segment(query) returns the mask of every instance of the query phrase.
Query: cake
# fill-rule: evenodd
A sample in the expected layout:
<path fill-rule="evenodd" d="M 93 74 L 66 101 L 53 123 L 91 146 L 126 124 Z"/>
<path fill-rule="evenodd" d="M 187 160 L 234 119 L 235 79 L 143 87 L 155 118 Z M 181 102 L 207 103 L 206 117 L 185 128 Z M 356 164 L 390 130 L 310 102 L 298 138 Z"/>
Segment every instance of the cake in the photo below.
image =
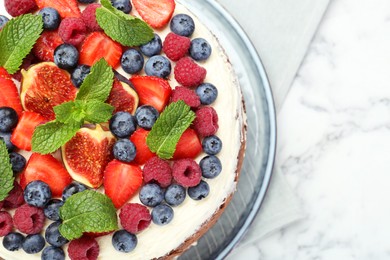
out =
<path fill-rule="evenodd" d="M 221 139 L 223 146 L 221 151 L 217 154 L 222 166 L 222 172 L 215 178 L 202 178 L 209 184 L 210 194 L 202 200 L 192 200 L 188 195 L 182 204 L 172 208 L 175 215 L 169 224 L 160 226 L 152 222 L 146 229 L 136 234 L 137 242 L 135 249 L 127 253 L 117 251 L 112 244 L 112 233 L 95 238 L 99 246 L 99 254 L 98 259 L 171 259 L 179 256 L 199 239 L 218 219 L 228 204 L 235 190 L 239 177 L 245 149 L 245 119 L 244 104 L 239 85 L 229 60 L 217 39 L 184 5 L 177 2 L 172 17 L 178 14 L 187 14 L 195 21 L 195 30 L 190 39 L 203 38 L 211 45 L 212 51 L 210 57 L 203 61 L 195 62 L 206 70 L 207 74 L 203 81 L 215 85 L 218 90 L 218 97 L 211 105 L 201 105 L 201 107 L 212 107 L 218 114 L 218 131 L 214 134 Z M 0 245 L 0 257 L 7 259 L 40 259 L 42 251 L 35 254 L 27 254 L 21 249 L 14 251 L 9 251 Z M 179 85 L 174 75 L 175 61 L 170 61 L 172 65 L 172 73 L 166 78 L 172 89 Z M 163 41 L 171 31 L 168 23 L 163 28 L 153 30 L 160 36 Z M 130 198 L 129 203 L 142 204 L 137 193 Z M 126 73 L 120 65 L 115 68 L 119 73 L 127 78 L 131 78 L 130 74 Z M 4 0 L 0 0 L 0 14 L 9 16 L 4 8 Z M 202 152 L 193 159 L 198 163 L 208 154 Z M 69 259 L 67 242 L 63 247 L 66 259 Z M 143 16 L 133 7 L 131 14 L 138 17 Z M 31 152 L 19 151 L 27 160 L 30 156 Z M 50 220 L 45 220 L 45 228 L 53 222 Z M 142 71 L 138 75 L 145 75 L 144 69 Z M 60 159 L 58 150 L 55 155 Z M 104 193 L 103 187 L 98 190 Z M 15 210 L 8 211 L 13 215 Z M 145 62 L 150 58 L 145 56 Z M 86 5 L 81 5 L 82 10 Z M 120 223 L 118 228 L 122 229 Z M 41 234 L 45 233 L 44 229 Z"/>

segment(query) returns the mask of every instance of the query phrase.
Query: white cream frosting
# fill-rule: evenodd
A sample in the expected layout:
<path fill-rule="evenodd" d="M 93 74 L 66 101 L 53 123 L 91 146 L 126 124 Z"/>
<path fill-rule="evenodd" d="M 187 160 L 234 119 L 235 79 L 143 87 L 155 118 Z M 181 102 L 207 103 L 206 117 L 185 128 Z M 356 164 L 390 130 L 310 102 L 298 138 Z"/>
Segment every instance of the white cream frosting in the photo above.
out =
<path fill-rule="evenodd" d="M 222 150 L 217 156 L 221 161 L 223 169 L 220 175 L 214 179 L 206 179 L 211 189 L 208 197 L 200 201 L 195 201 L 188 197 L 180 206 L 174 208 L 174 217 L 171 223 L 165 226 L 158 226 L 152 222 L 149 227 L 137 235 L 138 241 L 137 247 L 131 253 L 122 253 L 115 250 L 112 245 L 110 235 L 97 238 L 100 248 L 100 254 L 98 259 L 148 259 L 157 258 L 168 254 L 179 246 L 200 229 L 205 222 L 210 219 L 229 195 L 235 190 L 236 184 L 235 179 L 239 152 L 244 136 L 242 132 L 245 119 L 242 108 L 242 96 L 234 73 L 226 55 L 217 40 L 201 22 L 183 6 L 177 3 L 175 14 L 188 13 L 194 19 L 196 28 L 191 38 L 201 37 L 207 39 L 213 48 L 209 59 L 199 64 L 207 69 L 207 76 L 205 81 L 214 84 L 218 89 L 218 97 L 212 106 L 216 109 L 219 119 L 219 129 L 216 135 L 222 140 L 223 146 Z M 0 256 L 6 259 L 40 259 L 40 253 L 33 255 L 28 255 L 21 249 L 15 252 L 8 251 L 0 244 Z M 163 41 L 169 31 L 169 25 L 163 30 L 157 32 Z M 169 80 L 170 84 L 173 88 L 178 85 L 174 78 L 173 70 L 174 64 L 172 64 L 172 73 Z M 0 14 L 7 14 L 4 8 L 4 0 L 0 0 Z M 131 198 L 131 202 L 139 202 L 138 196 Z M 198 161 L 206 155 L 202 154 L 196 159 Z M 67 246 L 63 246 L 67 258 Z"/>

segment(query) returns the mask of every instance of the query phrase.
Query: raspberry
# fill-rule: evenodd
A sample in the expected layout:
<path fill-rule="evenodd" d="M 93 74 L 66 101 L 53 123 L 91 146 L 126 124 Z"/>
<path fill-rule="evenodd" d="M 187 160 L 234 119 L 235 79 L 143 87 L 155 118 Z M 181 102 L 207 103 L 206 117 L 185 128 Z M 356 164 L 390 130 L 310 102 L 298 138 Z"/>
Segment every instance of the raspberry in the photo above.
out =
<path fill-rule="evenodd" d="M 0 210 L 3 208 L 4 202 L 5 201 L 0 201 Z"/>
<path fill-rule="evenodd" d="M 134 203 L 126 203 L 121 209 L 119 216 L 122 227 L 129 232 L 133 234 L 139 233 L 141 231 L 145 229 L 150 225 L 151 221 L 151 216 L 149 210 L 144 206 L 140 204 Z"/>
<path fill-rule="evenodd" d="M 0 214 L 0 237 L 6 236 L 6 235 L 12 231 L 13 227 L 13 223 L 11 215 L 7 212 L 5 211 L 1 211 Z"/>
<path fill-rule="evenodd" d="M 4 3 L 6 10 L 11 16 L 17 16 L 28 13 L 32 13 L 33 12 L 38 8 L 35 1 L 33 0 L 5 0 Z"/>
<path fill-rule="evenodd" d="M 200 167 L 194 160 L 190 159 L 181 159 L 174 162 L 172 167 L 173 177 L 176 182 L 184 187 L 193 187 L 199 184 L 201 180 L 201 169 Z"/>
<path fill-rule="evenodd" d="M 83 11 L 81 15 L 81 17 L 87 27 L 90 31 L 102 31 L 102 30 L 98 23 L 97 24 L 96 15 L 96 9 L 102 5 L 95 3 L 93 4 L 89 4 Z"/>
<path fill-rule="evenodd" d="M 185 57 L 183 58 L 182 58 L 177 62 L 174 70 L 175 78 L 177 82 L 186 87 L 195 87 L 201 84 L 204 80 L 206 76 L 207 72 L 204 68 L 200 66 L 196 63 L 190 58 L 189 57 Z"/>
<path fill-rule="evenodd" d="M 178 86 L 172 92 L 171 98 L 171 102 L 175 102 L 179 100 L 183 100 L 186 104 L 192 108 L 197 108 L 201 105 L 199 96 L 195 93 L 195 91 L 186 87 Z"/>
<path fill-rule="evenodd" d="M 81 18 L 71 17 L 67 17 L 62 20 L 59 27 L 58 32 L 59 35 L 64 42 L 76 46 L 81 43 L 85 39 L 87 32 L 87 28 L 84 22 Z"/>
<path fill-rule="evenodd" d="M 100 249 L 99 251 L 99 246 L 96 240 L 93 238 L 86 236 L 84 236 L 78 239 L 74 240 L 73 240 L 69 243 L 68 252 L 69 256 L 71 260 L 93 260 L 97 259 Z"/>
<path fill-rule="evenodd" d="M 215 134 L 219 128 L 218 123 L 218 116 L 214 108 L 210 107 L 202 107 L 196 111 L 196 117 L 194 121 L 193 122 L 193 127 L 196 132 L 200 135 L 204 137 L 210 136 Z"/>
<path fill-rule="evenodd" d="M 163 44 L 163 50 L 168 58 L 172 60 L 173 61 L 177 61 L 183 57 L 187 54 L 191 44 L 191 40 L 189 38 L 172 33 L 169 33 L 166 37 Z"/>
<path fill-rule="evenodd" d="M 40 232 L 44 226 L 45 218 L 44 214 L 43 209 L 31 206 L 27 204 L 24 204 L 24 205 L 16 209 L 15 213 L 13 218 L 15 226 L 18 229 L 22 232 L 28 234 L 35 234 Z"/>
<path fill-rule="evenodd" d="M 156 182 L 160 187 L 164 188 L 168 187 L 171 184 L 172 180 L 172 170 L 168 162 L 158 157 L 153 157 L 146 162 L 143 169 L 143 179 L 145 183 Z"/>
<path fill-rule="evenodd" d="M 19 184 L 19 183 L 15 181 L 14 183 L 14 187 L 10 192 L 4 201 L 4 208 L 12 209 L 17 208 L 23 204 L 24 203 L 23 190 Z"/>

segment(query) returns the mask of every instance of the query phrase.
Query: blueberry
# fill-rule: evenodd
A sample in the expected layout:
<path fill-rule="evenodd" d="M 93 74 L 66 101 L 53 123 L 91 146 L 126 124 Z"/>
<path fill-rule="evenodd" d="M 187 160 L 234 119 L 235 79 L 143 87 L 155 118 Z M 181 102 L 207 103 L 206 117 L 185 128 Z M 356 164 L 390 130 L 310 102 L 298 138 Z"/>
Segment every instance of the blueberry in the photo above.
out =
<path fill-rule="evenodd" d="M 186 190 L 183 186 L 176 184 L 172 184 L 166 189 L 165 194 L 165 200 L 169 205 L 173 206 L 177 206 L 179 205 L 185 200 L 186 196 Z"/>
<path fill-rule="evenodd" d="M 132 8 L 132 6 L 129 0 L 111 0 L 112 5 L 117 9 L 127 14 L 129 14 L 131 12 Z"/>
<path fill-rule="evenodd" d="M 222 147 L 222 142 L 220 138 L 214 135 L 206 137 L 202 140 L 202 147 L 204 152 L 209 155 L 215 155 L 219 153 L 221 151 Z"/>
<path fill-rule="evenodd" d="M 160 54 L 162 49 L 162 41 L 158 34 L 157 35 L 155 32 L 154 37 L 152 40 L 145 44 L 140 46 L 140 50 L 145 56 L 152 57 L 152 56 Z"/>
<path fill-rule="evenodd" d="M 80 87 L 83 82 L 85 78 L 90 72 L 90 66 L 86 65 L 78 65 L 73 71 L 71 75 L 71 79 L 73 84 L 78 88 Z"/>
<path fill-rule="evenodd" d="M 15 148 L 14 144 L 10 141 L 12 133 L 10 132 L 1 132 L 0 130 L 0 140 L 3 140 L 4 141 L 9 152 L 12 152 Z"/>
<path fill-rule="evenodd" d="M 18 116 L 16 112 L 13 108 L 9 107 L 0 107 L 0 131 L 3 132 L 9 132 L 17 125 L 18 121 Z"/>
<path fill-rule="evenodd" d="M 159 112 L 153 107 L 149 105 L 145 105 L 138 107 L 135 114 L 136 121 L 138 126 L 147 130 L 150 130 L 153 126 L 159 116 Z"/>
<path fill-rule="evenodd" d="M 136 129 L 136 124 L 135 119 L 130 113 L 121 111 L 113 115 L 109 122 L 109 128 L 114 135 L 119 138 L 126 138 L 133 134 Z"/>
<path fill-rule="evenodd" d="M 16 251 L 20 249 L 24 240 L 24 236 L 21 234 L 17 232 L 12 232 L 8 234 L 3 238 L 3 242 L 2 243 L 5 249 L 6 249 L 9 251 Z"/>
<path fill-rule="evenodd" d="M 76 67 L 79 59 L 79 53 L 77 49 L 73 45 L 64 43 L 60 45 L 55 49 L 54 54 L 54 61 L 56 65 L 60 68 L 65 69 L 72 69 Z"/>
<path fill-rule="evenodd" d="M 126 72 L 130 74 L 134 74 L 137 73 L 142 70 L 144 64 L 144 60 L 143 56 L 141 52 L 135 49 L 128 49 L 122 54 L 121 59 L 121 63 L 122 69 Z"/>
<path fill-rule="evenodd" d="M 61 224 L 60 220 L 55 222 L 51 223 L 47 228 L 45 232 L 45 238 L 47 242 L 51 245 L 58 247 L 60 247 L 64 245 L 69 242 L 68 240 L 61 235 L 59 231 L 59 227 Z"/>
<path fill-rule="evenodd" d="M 56 9 L 49 7 L 45 7 L 38 12 L 38 14 L 42 15 L 43 24 L 43 28 L 47 30 L 54 30 L 58 28 L 61 21 L 61 18 L 59 13 Z"/>
<path fill-rule="evenodd" d="M 48 203 L 51 198 L 52 194 L 49 186 L 45 183 L 39 180 L 38 180 L 30 182 L 25 188 L 24 191 L 24 199 L 26 203 L 32 206 L 39 207 L 43 207 Z"/>
<path fill-rule="evenodd" d="M 120 139 L 115 142 L 115 143 L 113 147 L 113 154 L 116 159 L 123 162 L 129 162 L 133 161 L 136 155 L 136 148 L 134 144 L 128 139 Z"/>
<path fill-rule="evenodd" d="M 45 205 L 44 210 L 44 214 L 47 218 L 51 220 L 56 221 L 60 220 L 59 212 L 59 208 L 64 205 L 64 201 L 57 199 L 52 199 Z"/>
<path fill-rule="evenodd" d="M 171 31 L 179 35 L 188 37 L 192 35 L 195 29 L 195 24 L 193 20 L 189 15 L 183 14 L 176 14 L 172 19 L 170 23 L 170 27 Z"/>
<path fill-rule="evenodd" d="M 65 254 L 62 248 L 58 247 L 51 246 L 47 246 L 43 251 L 41 255 L 41 260 L 64 260 L 65 258 Z"/>
<path fill-rule="evenodd" d="M 137 237 L 133 234 L 132 234 L 125 230 L 119 230 L 114 233 L 114 234 L 112 238 L 112 244 L 115 249 L 120 252 L 131 252 L 137 245 Z"/>
<path fill-rule="evenodd" d="M 169 224 L 172 220 L 174 216 L 174 214 L 173 209 L 169 206 L 165 204 L 161 204 L 153 208 L 151 214 L 153 223 L 157 224 L 158 225 L 164 225 Z"/>
<path fill-rule="evenodd" d="M 213 85 L 209 83 L 203 83 L 196 88 L 196 93 L 199 97 L 202 105 L 209 105 L 213 103 L 216 99 L 218 95 L 218 91 L 216 87 Z"/>
<path fill-rule="evenodd" d="M 97 1 L 95 0 L 78 0 L 78 2 L 85 4 L 93 3 Z"/>
<path fill-rule="evenodd" d="M 203 157 L 199 163 L 200 169 L 201 167 L 202 175 L 203 177 L 211 179 L 216 177 L 220 174 L 222 170 L 222 166 L 220 161 L 217 156 L 211 155 L 209 156 Z"/>
<path fill-rule="evenodd" d="M 9 153 L 10 160 L 12 167 L 13 173 L 16 174 L 22 172 L 25 167 L 26 163 L 26 159 L 20 154 L 15 152 L 10 152 L 12 153 Z"/>
<path fill-rule="evenodd" d="M 9 20 L 6 16 L 2 15 L 0 15 L 0 30 L 2 29 Z"/>
<path fill-rule="evenodd" d="M 194 200 L 202 200 L 202 199 L 207 197 L 210 191 L 208 183 L 202 180 L 201 181 L 197 186 L 196 186 L 188 188 L 188 192 L 187 190 L 189 197 L 190 197 Z"/>
<path fill-rule="evenodd" d="M 85 190 L 87 190 L 87 188 L 86 186 L 82 184 L 77 182 L 73 182 L 65 187 L 62 193 L 62 199 L 65 203 L 66 199 L 75 194 L 81 192 Z"/>
<path fill-rule="evenodd" d="M 208 59 L 211 54 L 212 50 L 211 46 L 210 45 L 205 39 L 201 38 L 196 38 L 192 40 L 191 43 L 189 51 L 190 55 L 194 60 L 198 61 L 202 61 Z"/>
<path fill-rule="evenodd" d="M 154 76 L 162 78 L 167 78 L 171 73 L 171 64 L 169 60 L 165 57 L 160 55 L 155 55 L 157 56 L 150 57 L 145 66 L 145 73 L 150 76 Z"/>
<path fill-rule="evenodd" d="M 22 244 L 22 247 L 25 252 L 29 254 L 35 254 L 39 252 L 44 248 L 45 244 L 45 240 L 41 234 L 34 234 L 32 235 L 28 235 L 24 240 Z"/>
<path fill-rule="evenodd" d="M 142 187 L 139 193 L 139 198 L 142 204 L 143 204 L 150 207 L 154 207 L 161 203 L 163 201 L 164 197 L 164 193 L 162 189 L 159 185 L 152 183 L 151 184 L 147 184 Z"/>

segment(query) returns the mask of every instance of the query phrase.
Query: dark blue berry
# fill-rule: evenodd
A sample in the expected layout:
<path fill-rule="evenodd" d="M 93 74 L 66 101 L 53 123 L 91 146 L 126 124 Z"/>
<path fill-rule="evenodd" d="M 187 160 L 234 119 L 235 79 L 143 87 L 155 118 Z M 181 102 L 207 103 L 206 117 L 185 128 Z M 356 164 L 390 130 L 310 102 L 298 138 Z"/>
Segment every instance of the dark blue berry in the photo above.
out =
<path fill-rule="evenodd" d="M 207 197 L 210 191 L 209 186 L 206 181 L 201 180 L 201 182 L 196 186 L 188 188 L 188 196 L 194 200 L 201 200 Z"/>
<path fill-rule="evenodd" d="M 59 13 L 56 9 L 49 7 L 45 7 L 38 12 L 38 14 L 42 15 L 43 24 L 43 28 L 47 30 L 54 30 L 58 28 L 61 21 L 61 18 Z"/>
<path fill-rule="evenodd" d="M 3 242 L 2 243 L 5 249 L 6 249 L 9 251 L 16 251 L 20 249 L 24 240 L 24 236 L 21 234 L 17 232 L 12 232 L 8 234 L 3 238 Z"/>
<path fill-rule="evenodd" d="M 132 234 L 125 230 L 120 230 L 115 232 L 112 238 L 112 244 L 115 249 L 120 252 L 131 252 L 137 245 L 137 237 L 133 234 Z"/>
<path fill-rule="evenodd" d="M 73 71 L 71 75 L 71 79 L 73 84 L 78 88 L 80 87 L 83 82 L 85 78 L 90 72 L 90 66 L 86 65 L 78 65 Z"/>
<path fill-rule="evenodd" d="M 145 56 L 150 57 L 160 54 L 162 49 L 162 41 L 158 34 L 156 34 L 155 32 L 154 37 L 152 40 L 145 44 L 140 46 L 140 50 Z"/>
<path fill-rule="evenodd" d="M 60 247 L 64 245 L 69 242 L 68 240 L 61 235 L 59 231 L 59 227 L 61 224 L 60 220 L 55 222 L 51 223 L 47 228 L 45 232 L 45 238 L 47 242 L 51 245 L 58 247 Z"/>
<path fill-rule="evenodd" d="M 111 0 L 112 5 L 117 9 L 127 14 L 129 14 L 131 12 L 132 8 L 132 6 L 129 0 Z"/>
<path fill-rule="evenodd" d="M 87 188 L 86 186 L 82 184 L 77 182 L 73 182 L 65 187 L 62 193 L 62 199 L 65 203 L 66 199 L 75 194 L 81 192 L 85 190 L 87 190 Z"/>
<path fill-rule="evenodd" d="M 85 4 L 93 3 L 97 1 L 95 0 L 78 0 L 78 2 Z"/>
<path fill-rule="evenodd" d="M 138 107 L 135 114 L 136 121 L 138 126 L 147 130 L 150 130 L 153 126 L 159 116 L 159 112 L 153 107 L 149 105 L 145 105 Z"/>
<path fill-rule="evenodd" d="M 7 148 L 9 152 L 12 152 L 15 148 L 14 144 L 10 141 L 12 133 L 10 132 L 1 132 L 0 130 L 0 140 L 4 141 Z"/>
<path fill-rule="evenodd" d="M 177 206 L 179 205 L 185 200 L 186 196 L 186 190 L 183 186 L 176 184 L 172 184 L 166 189 L 165 194 L 165 200 L 169 205 L 173 206 Z"/>
<path fill-rule="evenodd" d="M 204 152 L 209 155 L 215 155 L 219 153 L 221 151 L 222 147 L 222 142 L 220 138 L 214 135 L 206 137 L 202 140 L 202 147 Z"/>
<path fill-rule="evenodd" d="M 183 14 L 176 14 L 172 19 L 170 23 L 170 28 L 172 32 L 179 35 L 188 37 L 192 35 L 195 29 L 195 24 L 193 20 L 189 15 Z"/>
<path fill-rule="evenodd" d="M 203 83 L 196 88 L 196 93 L 199 97 L 202 105 L 209 105 L 213 103 L 216 99 L 218 95 L 218 91 L 216 87 L 213 85 L 209 83 Z"/>
<path fill-rule="evenodd" d="M 44 214 L 47 218 L 51 220 L 56 221 L 60 220 L 59 212 L 59 208 L 64 205 L 64 201 L 57 199 L 52 199 L 45 205 L 44 210 Z"/>
<path fill-rule="evenodd" d="M 65 254 L 62 248 L 53 246 L 47 246 L 42 252 L 41 256 L 41 260 L 64 260 L 65 258 Z"/>
<path fill-rule="evenodd" d="M 17 125 L 18 121 L 18 116 L 16 112 L 13 108 L 9 107 L 0 107 L 0 131 L 3 132 L 9 132 Z"/>
<path fill-rule="evenodd" d="M 13 173 L 16 174 L 22 172 L 25 167 L 26 163 L 26 159 L 20 154 L 15 152 L 10 152 L 12 153 L 9 153 L 10 160 L 12 167 Z"/>
<path fill-rule="evenodd" d="M 39 180 L 38 180 L 30 182 L 25 188 L 24 191 L 24 199 L 26 203 L 32 206 L 39 207 L 43 207 L 48 203 L 51 198 L 52 194 L 49 186 L 45 183 Z"/>
<path fill-rule="evenodd" d="M 109 128 L 110 130 L 116 137 L 121 138 L 126 138 L 133 134 L 136 129 L 136 123 L 135 119 L 130 113 L 121 111 L 113 115 L 109 122 Z"/>
<path fill-rule="evenodd" d="M 212 49 L 210 45 L 205 39 L 201 38 L 196 38 L 192 40 L 191 43 L 189 51 L 190 55 L 194 60 L 198 61 L 202 61 L 207 59 L 211 55 Z"/>
<path fill-rule="evenodd" d="M 122 54 L 121 59 L 121 66 L 124 71 L 130 74 L 133 74 L 137 73 L 142 70 L 144 64 L 144 60 L 143 56 L 140 51 L 139 51 L 135 49 L 128 49 Z"/>
<path fill-rule="evenodd" d="M 165 57 L 160 55 L 155 55 L 157 56 L 150 57 L 145 66 L 145 73 L 150 76 L 154 76 L 162 78 L 167 78 L 171 73 L 171 64 L 169 60 Z"/>
<path fill-rule="evenodd" d="M 220 161 L 219 158 L 213 155 L 211 155 L 203 158 L 202 159 L 199 163 L 200 169 L 201 167 L 202 175 L 203 177 L 211 179 L 216 177 L 220 174 L 222 170 L 222 166 Z"/>
<path fill-rule="evenodd" d="M 157 224 L 158 225 L 164 225 L 169 224 L 172 220 L 174 216 L 174 213 L 172 208 L 168 205 L 164 204 L 160 204 L 153 208 L 151 214 L 153 223 Z"/>
<path fill-rule="evenodd" d="M 116 141 L 113 147 L 113 154 L 116 159 L 123 162 L 129 162 L 133 161 L 136 155 L 136 148 L 134 144 L 128 139 L 118 139 L 120 140 Z"/>
<path fill-rule="evenodd" d="M 34 234 L 32 235 L 28 235 L 24 240 L 22 244 L 22 247 L 25 252 L 29 254 L 35 254 L 39 252 L 44 248 L 45 244 L 45 240 L 41 234 Z"/>
<path fill-rule="evenodd" d="M 9 20 L 6 16 L 2 15 L 0 15 L 0 30 L 2 29 Z"/>
<path fill-rule="evenodd" d="M 79 59 L 79 53 L 77 49 L 73 45 L 64 43 L 60 45 L 55 49 L 54 54 L 54 61 L 56 65 L 60 68 L 65 69 L 72 69 L 76 67 Z"/>
<path fill-rule="evenodd" d="M 147 184 L 142 187 L 139 193 L 139 198 L 142 204 L 143 204 L 150 207 L 154 207 L 161 203 L 163 201 L 164 197 L 164 193 L 162 189 L 159 185 L 152 183 L 151 184 Z"/>

